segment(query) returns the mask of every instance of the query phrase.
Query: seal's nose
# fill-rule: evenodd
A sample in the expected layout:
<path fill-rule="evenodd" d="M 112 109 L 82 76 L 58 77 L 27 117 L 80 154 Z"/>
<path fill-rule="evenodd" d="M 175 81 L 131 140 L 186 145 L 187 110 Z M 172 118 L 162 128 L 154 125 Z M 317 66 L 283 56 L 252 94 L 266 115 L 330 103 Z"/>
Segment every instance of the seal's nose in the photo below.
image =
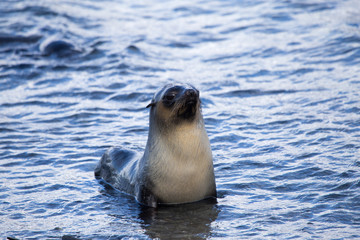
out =
<path fill-rule="evenodd" d="M 185 92 L 185 94 L 187 97 L 196 98 L 197 98 L 197 92 L 193 89 L 187 89 Z"/>

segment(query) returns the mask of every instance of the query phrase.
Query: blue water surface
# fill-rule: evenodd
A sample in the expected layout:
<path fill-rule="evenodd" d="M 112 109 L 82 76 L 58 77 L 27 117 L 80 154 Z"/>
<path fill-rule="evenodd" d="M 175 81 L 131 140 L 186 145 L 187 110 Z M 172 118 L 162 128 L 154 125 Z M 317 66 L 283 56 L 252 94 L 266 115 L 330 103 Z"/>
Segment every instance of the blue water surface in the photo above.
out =
<path fill-rule="evenodd" d="M 360 2 L 356 0 L 332 1 L 318 0 L 262 1 L 258 0 L 134 1 L 52 0 L 36 1 L 0 1 L 0 234 L 3 238 L 32 239 L 300 239 L 360 239 Z M 133 198 L 95 180 L 93 171 L 102 154 L 111 146 L 123 146 L 141 153 L 146 145 L 148 126 L 148 104 L 155 90 L 164 84 L 175 81 L 191 83 L 200 90 L 204 117 L 213 152 L 216 180 L 219 198 L 217 204 L 204 202 L 157 209 L 143 209 Z"/>

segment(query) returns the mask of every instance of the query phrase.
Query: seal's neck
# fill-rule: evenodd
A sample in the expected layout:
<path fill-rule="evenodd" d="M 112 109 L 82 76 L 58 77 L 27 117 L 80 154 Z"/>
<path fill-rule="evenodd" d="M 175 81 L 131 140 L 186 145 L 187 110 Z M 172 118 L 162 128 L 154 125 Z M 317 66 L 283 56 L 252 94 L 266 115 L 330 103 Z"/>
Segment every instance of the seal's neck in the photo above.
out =
<path fill-rule="evenodd" d="M 149 175 L 153 185 L 153 190 L 162 202 L 181 203 L 200 200 L 207 196 L 212 196 L 215 191 L 215 184 L 210 143 L 202 121 L 197 121 L 196 123 L 179 125 L 174 128 L 171 134 L 161 134 L 158 132 L 154 134 L 149 134 L 149 139 L 145 151 L 147 155 L 144 159 L 147 159 L 147 164 Z"/>
<path fill-rule="evenodd" d="M 148 140 L 147 144 L 149 148 L 150 147 L 162 148 L 168 154 L 179 160 L 184 160 L 189 159 L 191 155 L 194 158 L 198 157 L 195 155 L 200 155 L 203 157 L 209 157 L 208 151 L 211 159 L 211 153 L 210 144 L 204 125 L 203 119 L 200 113 L 193 122 L 185 121 L 178 123 L 170 123 L 169 127 L 169 123 L 157 121 L 151 121 L 155 119 L 150 119 L 150 126 Z"/>
<path fill-rule="evenodd" d="M 166 142 L 174 154 L 174 157 L 178 157 L 180 161 L 181 160 L 185 161 L 195 159 L 200 160 L 203 158 L 209 158 L 211 153 L 209 140 L 206 131 L 202 122 L 197 122 L 190 124 L 184 124 L 179 126 L 175 128 L 172 135 L 167 135 Z"/>

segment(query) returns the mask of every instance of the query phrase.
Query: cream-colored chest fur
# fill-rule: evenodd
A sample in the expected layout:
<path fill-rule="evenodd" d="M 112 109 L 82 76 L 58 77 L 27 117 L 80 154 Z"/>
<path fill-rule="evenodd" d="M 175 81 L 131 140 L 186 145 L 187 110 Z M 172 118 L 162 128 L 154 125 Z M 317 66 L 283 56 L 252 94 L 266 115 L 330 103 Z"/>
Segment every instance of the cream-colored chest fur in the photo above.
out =
<path fill-rule="evenodd" d="M 150 173 L 154 187 L 153 191 L 163 202 L 179 203 L 190 202 L 203 199 L 211 190 L 214 184 L 214 177 L 211 150 L 209 140 L 205 130 L 202 125 L 194 127 L 194 124 L 179 127 L 169 135 L 160 137 L 155 140 L 153 147 L 150 151 L 149 162 Z"/>

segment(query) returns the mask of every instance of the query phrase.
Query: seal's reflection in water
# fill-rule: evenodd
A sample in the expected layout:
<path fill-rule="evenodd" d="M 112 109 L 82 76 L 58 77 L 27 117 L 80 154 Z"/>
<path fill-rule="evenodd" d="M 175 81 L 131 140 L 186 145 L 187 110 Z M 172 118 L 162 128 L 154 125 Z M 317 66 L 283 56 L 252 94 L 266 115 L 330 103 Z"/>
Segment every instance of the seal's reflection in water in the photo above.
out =
<path fill-rule="evenodd" d="M 162 204 L 157 208 L 146 207 L 133 200 L 133 196 L 123 193 L 104 181 L 99 181 L 101 186 L 99 198 L 100 209 L 111 218 L 107 224 L 111 225 L 111 229 L 124 229 L 124 225 L 135 231 L 140 227 L 149 238 L 168 239 L 206 239 L 211 237 L 211 225 L 217 218 L 220 212 L 219 207 L 215 198 L 209 198 L 198 202 L 174 205 L 166 205 Z M 120 239 L 130 237 L 122 232 L 116 232 L 110 231 L 111 239 Z M 131 236 L 135 238 L 143 238 L 143 234 L 139 236 Z M 138 219 L 134 222 L 128 219 Z"/>
<path fill-rule="evenodd" d="M 209 198 L 198 202 L 178 205 L 162 205 L 155 209 L 156 208 L 141 207 L 139 217 L 143 223 L 142 226 L 145 230 L 147 235 L 151 238 L 166 239 L 208 239 L 211 235 L 211 223 L 216 220 L 220 210 L 216 204 L 216 199 Z"/>

